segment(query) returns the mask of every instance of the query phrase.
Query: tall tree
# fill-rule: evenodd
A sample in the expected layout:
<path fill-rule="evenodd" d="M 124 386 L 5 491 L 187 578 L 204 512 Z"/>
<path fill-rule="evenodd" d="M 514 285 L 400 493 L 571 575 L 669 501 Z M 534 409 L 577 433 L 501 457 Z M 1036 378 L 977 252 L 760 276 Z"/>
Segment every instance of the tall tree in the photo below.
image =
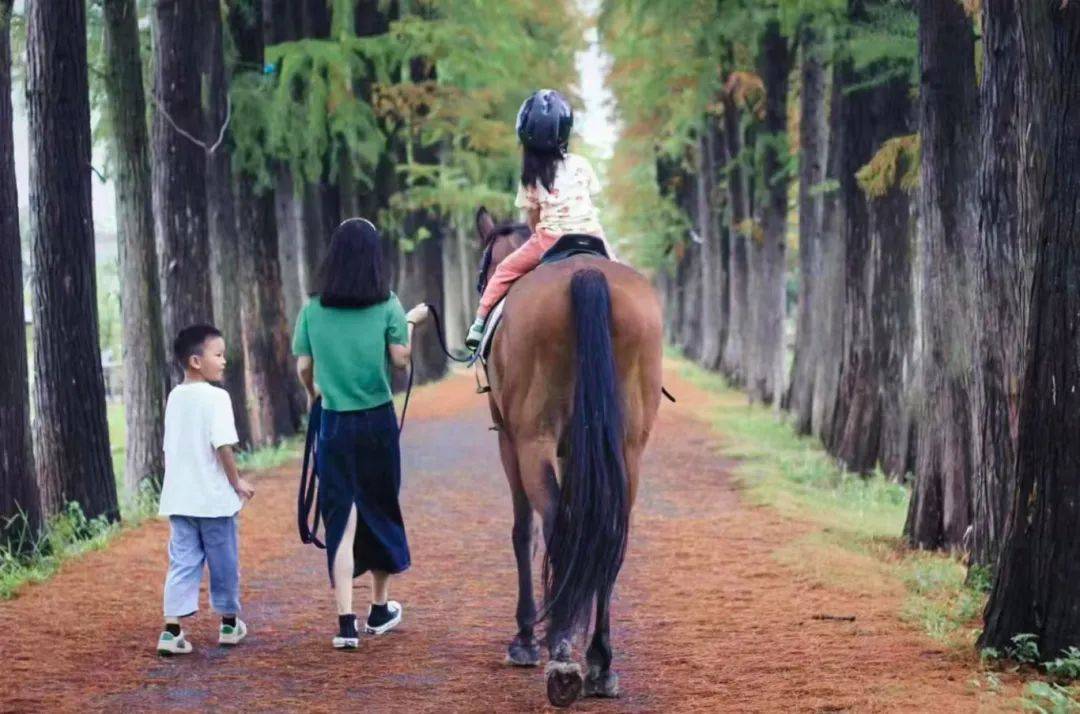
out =
<path fill-rule="evenodd" d="M 716 220 L 715 177 L 715 145 L 720 139 L 716 135 L 716 118 L 710 115 L 703 118 L 705 126 L 700 133 L 695 150 L 696 196 L 697 229 L 701 240 L 701 350 L 698 360 L 705 369 L 716 370 L 720 367 L 723 346 L 726 339 L 728 326 L 727 295 L 727 266 L 723 259 L 724 255 L 723 238 Z"/>
<path fill-rule="evenodd" d="M 132 495 L 144 479 L 160 479 L 164 473 L 162 445 L 165 388 L 168 382 L 168 368 L 164 347 L 157 259 L 152 208 L 151 175 L 136 4 L 134 0 L 105 0 L 103 7 L 105 19 L 104 44 L 107 66 L 104 78 L 109 97 L 106 108 L 111 126 L 120 267 L 126 441 L 125 488 Z"/>
<path fill-rule="evenodd" d="M 199 12 L 203 23 L 200 68 L 205 88 L 203 145 L 206 153 L 206 182 L 207 234 L 210 263 L 210 280 L 214 314 L 218 327 L 226 337 L 226 359 L 225 386 L 231 397 L 238 438 L 245 445 L 251 442 L 251 427 L 247 407 L 246 369 L 241 318 L 241 309 L 240 252 L 232 178 L 232 154 L 229 142 L 228 131 L 232 116 L 229 100 L 229 79 L 225 61 L 224 38 L 221 0 L 201 0 Z"/>
<path fill-rule="evenodd" d="M 784 352 L 783 330 L 785 315 L 785 268 L 788 188 L 787 165 L 787 100 L 791 58 L 787 40 L 782 33 L 779 20 L 773 19 L 766 23 L 759 52 L 759 72 L 765 87 L 765 118 L 762 132 L 758 137 L 761 160 L 762 220 L 762 241 L 753 243 L 751 260 L 754 273 L 750 298 L 755 319 L 753 361 L 748 365 L 750 370 L 749 389 L 752 398 L 765 402 L 780 398 Z"/>
<path fill-rule="evenodd" d="M 817 329 L 813 332 L 811 349 L 815 361 L 811 410 L 810 431 L 825 444 L 832 443 L 844 345 L 844 323 L 846 246 L 842 227 L 847 224 L 846 211 L 838 190 L 829 190 L 823 195 L 821 239 L 815 252 L 814 272 L 817 277 L 817 290 L 814 305 Z M 830 102 L 826 183 L 839 187 L 846 160 L 848 130 L 846 121 L 850 112 L 846 106 L 851 99 L 848 89 L 855 77 L 850 56 L 837 57 L 838 47 L 834 47 Z"/>
<path fill-rule="evenodd" d="M 28 66 L 27 83 L 30 144 L 30 207 L 32 243 L 35 346 L 35 459 L 43 501 L 48 512 L 56 512 L 68 501 L 77 501 L 87 516 L 119 520 L 116 487 L 111 460 L 99 346 L 93 222 L 91 207 L 91 148 L 85 3 L 81 0 L 30 3 L 27 45 Z"/>
<path fill-rule="evenodd" d="M 746 360 L 750 337 L 749 302 L 748 288 L 749 276 L 749 255 L 748 234 L 745 224 L 750 215 L 747 183 L 742 164 L 743 138 L 740 110 L 736 100 L 734 87 L 728 86 L 722 96 L 724 128 L 723 136 L 726 147 L 726 165 L 731 245 L 729 253 L 729 330 L 724 349 L 723 368 L 726 375 L 736 384 L 745 384 L 747 379 Z"/>
<path fill-rule="evenodd" d="M 257 176 L 242 168 L 234 176 L 241 285 L 241 316 L 245 357 L 249 415 L 253 442 L 259 444 L 272 443 L 296 431 L 300 415 L 291 399 L 294 379 L 288 367 L 291 363 L 278 256 L 277 230 L 272 189 L 259 185 Z M 229 25 L 238 55 L 238 68 L 264 67 L 264 55 L 262 3 L 257 0 L 246 7 L 235 5 L 230 8 Z M 259 70 L 247 69 L 236 74 L 237 81 L 258 82 Z"/>
<path fill-rule="evenodd" d="M 202 83 L 199 68 L 205 38 L 201 36 L 203 7 L 180 0 L 159 0 L 153 4 L 155 110 L 153 114 L 153 194 L 163 299 L 163 319 L 166 342 L 171 342 L 180 329 L 194 323 L 212 323 L 214 318 L 212 299 L 206 200 L 207 164 L 203 137 Z"/>
<path fill-rule="evenodd" d="M 1020 2 L 993 2 L 985 9 L 999 29 L 1015 15 L 1019 30 L 1016 88 L 1017 126 L 1023 127 L 1025 140 L 1019 143 L 1018 224 L 1021 242 L 1034 244 L 1033 286 L 1023 355 L 1024 375 L 1019 405 L 1018 449 L 1009 476 L 1015 487 L 995 584 L 988 603 L 980 646 L 1003 647 L 1020 632 L 1037 635 L 1040 654 L 1049 660 L 1066 648 L 1080 645 L 1080 491 L 1080 441 L 1075 437 L 1080 425 L 1080 367 L 1076 358 L 1080 323 L 1080 152 L 1080 3 Z"/>
<path fill-rule="evenodd" d="M 0 0 L 0 547 L 28 548 L 41 523 L 40 499 L 34 472 L 28 394 L 28 376 L 22 266 L 22 255 L 14 158 L 10 35 L 12 0 Z M 11 520 L 20 514 L 26 516 L 23 524 Z"/>
<path fill-rule="evenodd" d="M 960 3 L 920 0 L 918 33 L 921 77 L 918 106 L 921 143 L 921 172 L 919 198 L 920 321 L 921 352 L 915 472 L 916 478 L 904 532 L 912 546 L 927 548 L 960 548 L 971 519 L 970 494 L 971 462 L 970 408 L 966 386 L 970 361 L 970 335 L 957 336 L 957 326 L 970 324 L 968 269 L 966 257 L 976 232 L 974 140 L 978 129 L 973 26 Z"/>
<path fill-rule="evenodd" d="M 1019 42 L 1015 0 L 983 0 L 982 11 L 983 80 L 981 87 L 981 106 L 979 184 L 979 229 L 973 265 L 973 292 L 979 323 L 971 391 L 973 442 L 971 563 L 994 567 L 1007 520 L 1013 484 L 1011 474 L 1016 454 L 1019 410 L 1032 271 L 1033 234 L 1018 232 L 1018 182 L 1019 150 L 1016 80 L 1019 74 Z"/>
<path fill-rule="evenodd" d="M 799 185 L 799 297 L 795 347 L 788 406 L 794 417 L 795 429 L 802 434 L 810 434 L 816 358 L 820 357 L 812 352 L 814 331 L 826 328 L 815 319 L 823 311 L 815 304 L 814 291 L 822 276 L 818 273 L 820 244 L 822 237 L 823 184 L 825 177 L 828 128 L 826 106 L 826 68 L 822 31 L 808 18 L 804 18 L 799 35 L 800 62 Z"/>

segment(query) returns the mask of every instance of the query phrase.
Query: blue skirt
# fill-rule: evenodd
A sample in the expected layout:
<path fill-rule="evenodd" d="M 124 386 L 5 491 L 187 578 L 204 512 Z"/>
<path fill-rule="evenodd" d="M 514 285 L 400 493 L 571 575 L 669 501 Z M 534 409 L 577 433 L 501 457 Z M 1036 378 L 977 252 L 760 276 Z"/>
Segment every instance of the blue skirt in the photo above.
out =
<path fill-rule="evenodd" d="M 401 477 L 398 427 L 393 402 L 367 410 L 340 412 L 323 409 L 319 427 L 317 456 L 319 509 L 325 525 L 328 568 L 332 585 L 334 558 L 343 537 L 351 506 L 355 504 L 357 513 L 356 533 L 352 544 L 354 559 L 354 578 L 369 570 L 400 573 L 410 566 L 410 554 L 398 499 Z"/>

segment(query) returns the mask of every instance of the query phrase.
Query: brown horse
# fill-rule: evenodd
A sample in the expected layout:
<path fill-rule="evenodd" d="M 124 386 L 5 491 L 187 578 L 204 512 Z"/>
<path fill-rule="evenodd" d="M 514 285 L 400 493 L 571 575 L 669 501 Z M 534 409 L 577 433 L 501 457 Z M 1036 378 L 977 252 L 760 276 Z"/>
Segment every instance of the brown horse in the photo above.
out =
<path fill-rule="evenodd" d="M 514 519 L 512 537 L 518 570 L 517 634 L 508 647 L 508 662 L 523 666 L 537 666 L 540 654 L 533 627 L 539 619 L 547 619 L 547 692 L 552 705 L 567 706 L 582 695 L 617 697 L 619 680 L 611 669 L 612 651 L 609 639 L 609 601 L 624 556 L 641 459 L 661 398 L 662 325 L 660 305 L 651 284 L 632 268 L 593 256 L 576 256 L 537 268 L 519 280 L 510 292 L 488 364 L 491 412 L 499 433 L 500 454 L 512 492 Z M 486 251 L 479 281 L 484 285 L 496 265 L 529 237 L 529 228 L 520 224 L 497 225 L 483 207 L 477 213 L 477 226 Z M 546 545 L 543 576 L 544 606 L 539 618 L 534 600 L 531 565 L 534 512 L 540 516 Z M 572 659 L 571 644 L 575 632 L 588 627 L 595 603 L 595 627 L 587 653 L 587 677 Z"/>

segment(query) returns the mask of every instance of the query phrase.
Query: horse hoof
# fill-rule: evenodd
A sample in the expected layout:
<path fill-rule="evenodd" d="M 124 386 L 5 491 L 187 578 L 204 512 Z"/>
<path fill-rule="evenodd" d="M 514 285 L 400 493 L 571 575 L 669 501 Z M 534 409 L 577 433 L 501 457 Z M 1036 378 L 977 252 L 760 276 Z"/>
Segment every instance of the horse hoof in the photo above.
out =
<path fill-rule="evenodd" d="M 512 666 L 519 667 L 534 667 L 538 665 L 540 661 L 540 648 L 538 644 L 530 641 L 523 641 L 516 638 L 508 647 L 506 663 Z"/>
<path fill-rule="evenodd" d="M 583 680 L 581 668 L 578 664 L 572 662 L 550 661 L 546 670 L 548 699 L 553 706 L 560 707 L 567 707 L 574 703 L 581 695 L 583 687 Z"/>
<path fill-rule="evenodd" d="M 610 671 L 602 673 L 595 668 L 590 668 L 589 673 L 584 683 L 583 693 L 585 697 L 616 698 L 619 696 L 619 683 L 617 673 Z"/>

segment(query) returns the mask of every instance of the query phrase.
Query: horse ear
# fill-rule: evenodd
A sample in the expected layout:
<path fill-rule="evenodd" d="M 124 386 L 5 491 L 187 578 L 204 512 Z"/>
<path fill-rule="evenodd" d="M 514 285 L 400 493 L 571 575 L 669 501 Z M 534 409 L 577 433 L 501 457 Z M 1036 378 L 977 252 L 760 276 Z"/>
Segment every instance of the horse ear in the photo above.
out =
<path fill-rule="evenodd" d="M 476 227 L 482 244 L 485 243 L 495 227 L 495 222 L 486 207 L 481 206 L 476 213 Z"/>

